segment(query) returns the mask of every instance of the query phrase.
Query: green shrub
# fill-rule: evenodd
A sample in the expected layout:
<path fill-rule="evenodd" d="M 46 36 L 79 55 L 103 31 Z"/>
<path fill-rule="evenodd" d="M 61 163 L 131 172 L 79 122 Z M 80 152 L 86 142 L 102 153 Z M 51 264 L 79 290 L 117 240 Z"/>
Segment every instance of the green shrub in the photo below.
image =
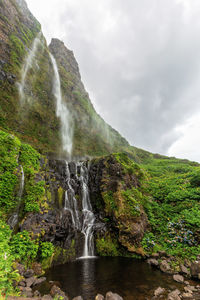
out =
<path fill-rule="evenodd" d="M 14 259 L 13 254 L 10 248 L 9 243 L 11 236 L 12 231 L 10 229 L 8 225 L 4 222 L 0 220 L 0 292 L 3 294 L 9 294 L 14 292 L 13 284 L 13 280 L 17 280 L 19 279 L 19 275 L 16 270 L 14 272 L 13 265 Z"/>
<path fill-rule="evenodd" d="M 24 263 L 32 262 L 37 256 L 38 249 L 38 245 L 37 241 L 35 241 L 31 240 L 29 233 L 26 231 L 22 231 L 24 232 L 20 232 L 13 236 L 10 242 L 10 246 L 12 253 L 12 254 L 16 260 L 17 260 Z"/>
<path fill-rule="evenodd" d="M 8 212 L 16 206 L 15 197 L 15 189 L 19 180 L 18 179 L 17 174 L 17 170 L 18 164 L 17 160 L 21 144 L 18 138 L 17 138 L 10 134 L 0 131 L 0 206 L 6 211 L 4 212 Z"/>
<path fill-rule="evenodd" d="M 39 252 L 40 250 L 40 255 L 41 259 L 45 259 L 51 257 L 53 255 L 54 251 L 55 248 L 51 242 L 42 242 L 40 245 Z"/>
<path fill-rule="evenodd" d="M 41 199 L 44 195 L 45 194 L 45 190 L 44 185 L 45 187 L 45 183 L 44 181 L 40 181 L 36 183 L 30 181 L 26 188 L 26 192 L 27 194 L 24 198 L 25 208 L 24 206 L 24 211 L 27 212 L 39 212 L 39 204 Z"/>

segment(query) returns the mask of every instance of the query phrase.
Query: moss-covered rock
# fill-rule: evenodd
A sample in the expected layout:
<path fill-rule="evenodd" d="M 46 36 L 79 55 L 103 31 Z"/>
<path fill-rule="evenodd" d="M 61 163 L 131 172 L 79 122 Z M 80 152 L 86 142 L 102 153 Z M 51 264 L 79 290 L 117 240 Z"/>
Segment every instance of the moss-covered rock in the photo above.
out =
<path fill-rule="evenodd" d="M 127 248 L 131 252 L 137 252 L 144 234 L 148 227 L 148 220 L 143 208 L 143 204 L 145 201 L 146 196 L 143 189 L 148 179 L 144 170 L 142 169 L 124 153 L 117 153 L 106 157 L 98 159 L 92 161 L 90 174 L 91 196 L 95 208 L 98 212 L 101 203 L 104 218 L 109 218 L 109 222 L 113 228 L 114 231 L 117 231 L 118 241 L 121 245 Z M 97 244 L 103 246 L 104 238 Z M 96 198 L 99 199 L 96 205 Z"/>

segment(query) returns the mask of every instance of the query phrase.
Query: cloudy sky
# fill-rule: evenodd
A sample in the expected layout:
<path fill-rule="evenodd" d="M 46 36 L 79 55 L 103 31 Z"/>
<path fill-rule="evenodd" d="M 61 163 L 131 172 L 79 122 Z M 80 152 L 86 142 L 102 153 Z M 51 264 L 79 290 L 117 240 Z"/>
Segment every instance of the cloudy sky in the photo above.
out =
<path fill-rule="evenodd" d="M 49 42 L 52 37 L 57 37 L 64 41 L 67 47 L 73 50 L 78 62 L 84 84 L 96 109 L 106 121 L 119 131 L 133 145 L 158 153 L 200 161 L 200 24 L 200 0 L 194 0 L 90 0 L 27 0 L 28 5 L 32 12 L 41 23 L 43 32 Z"/>

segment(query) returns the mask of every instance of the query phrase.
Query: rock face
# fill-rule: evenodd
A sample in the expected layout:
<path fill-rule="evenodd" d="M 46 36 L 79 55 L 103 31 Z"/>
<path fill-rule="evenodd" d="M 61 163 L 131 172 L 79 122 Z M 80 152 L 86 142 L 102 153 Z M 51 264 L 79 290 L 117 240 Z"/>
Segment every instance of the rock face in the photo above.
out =
<path fill-rule="evenodd" d="M 109 218 L 111 221 L 112 230 L 117 232 L 121 244 L 131 252 L 136 252 L 140 254 L 143 254 L 140 244 L 144 234 L 148 227 L 147 217 L 140 202 L 140 187 L 144 178 L 141 170 L 134 163 L 130 161 L 127 155 L 123 154 L 124 155 L 111 155 L 105 158 L 99 159 L 92 161 L 90 169 L 90 183 L 91 199 L 96 211 L 100 211 L 101 218 Z M 127 169 L 124 167 L 126 162 Z"/>

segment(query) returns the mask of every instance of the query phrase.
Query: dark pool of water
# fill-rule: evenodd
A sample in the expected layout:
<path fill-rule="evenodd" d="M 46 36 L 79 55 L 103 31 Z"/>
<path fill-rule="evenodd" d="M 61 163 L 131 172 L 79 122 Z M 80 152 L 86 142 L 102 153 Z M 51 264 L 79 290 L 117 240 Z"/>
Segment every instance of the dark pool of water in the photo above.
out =
<path fill-rule="evenodd" d="M 99 293 L 105 295 L 108 290 L 119 294 L 126 300 L 133 300 L 146 299 L 146 297 L 153 295 L 153 290 L 159 286 L 172 289 L 175 288 L 180 288 L 180 285 L 173 281 L 172 276 L 165 275 L 158 270 L 153 269 L 145 262 L 138 260 L 127 258 L 113 258 L 107 257 L 105 258 L 84 259 L 51 268 L 46 272 L 47 281 L 59 281 L 61 285 L 61 289 L 65 291 L 69 295 L 70 299 L 75 296 L 82 295 L 84 299 L 95 299 L 95 295 Z M 49 285 L 46 283 L 41 286 L 40 291 L 44 293 L 49 293 Z"/>

